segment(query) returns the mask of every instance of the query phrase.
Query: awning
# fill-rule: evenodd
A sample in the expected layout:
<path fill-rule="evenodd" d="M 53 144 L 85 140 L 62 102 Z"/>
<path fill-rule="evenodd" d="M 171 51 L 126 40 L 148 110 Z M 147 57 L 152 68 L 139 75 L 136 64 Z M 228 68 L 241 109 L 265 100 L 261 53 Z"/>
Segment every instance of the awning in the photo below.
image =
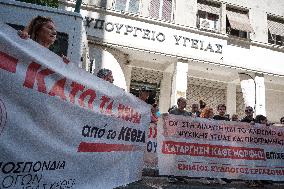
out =
<path fill-rule="evenodd" d="M 249 18 L 247 14 L 244 14 L 227 10 L 227 17 L 231 26 L 232 29 L 248 32 L 253 32 L 253 30 L 250 24 Z"/>
<path fill-rule="evenodd" d="M 284 36 L 284 23 L 274 21 L 270 20 L 268 20 L 268 29 L 272 35 L 273 34 L 283 36 Z"/>
<path fill-rule="evenodd" d="M 213 5 L 209 5 L 201 3 L 198 3 L 198 10 L 214 14 L 219 15 L 220 15 L 220 7 L 215 6 Z"/>

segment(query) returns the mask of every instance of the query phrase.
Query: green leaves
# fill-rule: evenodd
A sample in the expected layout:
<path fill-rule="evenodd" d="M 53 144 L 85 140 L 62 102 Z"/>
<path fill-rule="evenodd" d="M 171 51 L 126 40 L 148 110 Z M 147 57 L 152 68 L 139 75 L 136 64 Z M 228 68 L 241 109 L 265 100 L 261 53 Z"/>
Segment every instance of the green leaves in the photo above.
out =
<path fill-rule="evenodd" d="M 58 8 L 58 0 L 15 0 L 18 1 L 29 3 L 36 4 L 44 6 L 50 6 L 48 7 Z"/>

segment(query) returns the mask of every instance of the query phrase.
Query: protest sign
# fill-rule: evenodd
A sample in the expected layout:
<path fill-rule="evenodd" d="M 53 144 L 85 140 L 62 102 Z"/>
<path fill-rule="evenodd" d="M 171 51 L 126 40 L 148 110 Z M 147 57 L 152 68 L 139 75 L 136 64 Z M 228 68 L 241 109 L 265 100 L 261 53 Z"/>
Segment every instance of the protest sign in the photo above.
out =
<path fill-rule="evenodd" d="M 158 164 L 157 147 L 157 125 L 154 123 L 150 123 L 149 128 L 148 135 L 146 141 L 146 147 L 144 157 L 144 168 L 149 169 L 158 170 Z"/>
<path fill-rule="evenodd" d="M 163 175 L 189 176 L 198 177 L 207 177 L 257 180 L 261 179 L 265 180 L 284 181 L 284 155 L 283 151 L 284 141 L 284 129 L 282 128 L 257 124 L 253 125 L 247 123 L 223 121 L 217 121 L 199 118 L 195 118 L 173 115 L 169 115 L 163 117 L 162 125 L 158 126 L 158 154 L 159 172 Z"/>
<path fill-rule="evenodd" d="M 0 188 L 15 189 L 33 188 L 42 189 L 66 188 L 87 189 L 107 189 L 127 184 L 141 179 L 141 174 L 143 166 L 143 160 L 147 130 L 150 120 L 150 107 L 137 98 L 121 89 L 88 73 L 72 64 L 64 64 L 62 58 L 31 40 L 20 39 L 16 31 L 1 22 L 0 27 L 0 149 Z"/>

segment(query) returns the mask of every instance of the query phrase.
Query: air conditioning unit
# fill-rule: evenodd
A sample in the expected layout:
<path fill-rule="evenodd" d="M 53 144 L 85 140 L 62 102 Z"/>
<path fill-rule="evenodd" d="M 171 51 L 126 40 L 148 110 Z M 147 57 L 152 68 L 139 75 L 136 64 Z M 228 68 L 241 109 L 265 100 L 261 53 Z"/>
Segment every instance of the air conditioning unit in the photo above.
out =
<path fill-rule="evenodd" d="M 203 29 L 208 30 L 215 31 L 217 30 L 216 26 L 217 22 L 216 24 L 217 21 L 207 20 L 209 19 L 200 18 L 199 25 L 200 29 Z"/>
<path fill-rule="evenodd" d="M 206 20 L 201 20 L 200 23 L 200 28 L 205 29 L 212 29 L 210 27 L 210 23 Z"/>

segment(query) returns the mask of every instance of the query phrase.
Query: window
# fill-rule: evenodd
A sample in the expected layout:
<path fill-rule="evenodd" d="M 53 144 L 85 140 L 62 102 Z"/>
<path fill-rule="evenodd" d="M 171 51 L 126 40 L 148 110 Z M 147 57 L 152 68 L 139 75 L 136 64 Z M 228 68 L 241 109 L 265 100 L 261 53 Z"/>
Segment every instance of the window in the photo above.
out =
<path fill-rule="evenodd" d="M 174 20 L 173 19 L 173 14 L 172 16 L 173 11 L 173 7 L 172 0 L 151 0 L 150 5 L 150 17 L 157 19 L 168 21 Z"/>
<path fill-rule="evenodd" d="M 284 46 L 284 20 L 279 19 L 271 17 L 269 17 L 268 20 L 268 43 L 274 44 L 277 45 Z"/>
<path fill-rule="evenodd" d="M 115 10 L 125 12 L 129 12 L 138 14 L 139 12 L 139 6 L 140 0 L 116 0 L 115 5 Z"/>
<path fill-rule="evenodd" d="M 244 31 L 237 30 L 233 29 L 231 29 L 229 33 L 230 35 L 235 36 L 242 38 L 248 38 L 248 33 Z"/>
<path fill-rule="evenodd" d="M 90 0 L 92 1 L 88 0 L 82 0 L 82 4 L 90 5 L 101 8 L 107 8 L 107 0 Z"/>
<path fill-rule="evenodd" d="M 197 23 L 197 27 L 201 29 L 212 30 L 219 30 L 218 22 L 219 18 L 219 16 L 217 15 L 202 11 L 199 10 L 198 12 Z"/>
<path fill-rule="evenodd" d="M 44 6 L 49 6 L 54 8 L 58 8 L 59 4 L 59 1 L 57 0 L 44 0 L 46 1 L 42 0 L 15 0 L 18 1 L 29 3 L 36 4 Z"/>
<path fill-rule="evenodd" d="M 279 35 L 273 34 L 272 35 L 269 31 L 268 41 L 269 43 L 278 45 L 283 46 L 284 46 L 284 37 Z"/>
<path fill-rule="evenodd" d="M 198 5 L 197 20 L 197 27 L 201 29 L 212 30 L 217 31 L 215 30 L 219 30 L 220 5 L 210 3 L 206 1 L 198 1 Z"/>
<path fill-rule="evenodd" d="M 253 31 L 249 21 L 248 12 L 246 11 L 234 9 L 229 9 L 231 8 L 227 9 L 226 26 L 226 32 L 230 35 L 242 38 L 249 38 L 249 33 Z"/>
<path fill-rule="evenodd" d="M 130 93 L 138 97 L 139 95 L 139 90 L 143 87 L 147 87 L 150 91 L 150 93 L 148 98 L 146 102 L 146 103 L 153 104 L 155 102 L 159 103 L 160 89 L 160 84 L 158 83 L 152 83 L 140 81 L 131 80 L 130 87 Z"/>

